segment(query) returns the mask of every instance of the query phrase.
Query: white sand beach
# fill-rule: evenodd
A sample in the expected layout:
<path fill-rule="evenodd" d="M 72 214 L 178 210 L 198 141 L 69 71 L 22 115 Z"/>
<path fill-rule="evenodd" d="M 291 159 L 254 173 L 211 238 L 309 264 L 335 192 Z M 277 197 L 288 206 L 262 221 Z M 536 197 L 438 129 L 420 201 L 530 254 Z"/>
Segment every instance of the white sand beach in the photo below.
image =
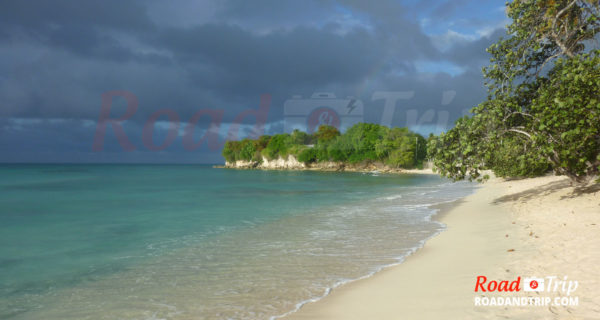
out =
<path fill-rule="evenodd" d="M 386 269 L 370 278 L 352 282 L 337 289 L 320 301 L 306 305 L 288 319 L 494 319 L 499 318 L 522 319 L 600 319 L 600 230 L 600 189 L 598 185 L 582 190 L 572 187 L 566 177 L 549 176 L 540 178 L 509 181 L 493 179 L 484 184 L 472 195 L 437 218 L 447 225 L 447 230 L 427 242 L 425 246 L 400 265 Z M 474 306 L 474 297 L 486 295 L 475 291 L 476 278 L 480 275 L 499 280 L 514 280 L 518 277 L 537 277 L 556 276 L 578 281 L 579 285 L 573 295 L 579 298 L 579 306 L 540 306 L 536 307 L 494 306 Z M 494 295 L 536 296 L 538 292 L 504 293 Z M 562 294 L 550 292 L 543 294 L 552 296 Z"/>

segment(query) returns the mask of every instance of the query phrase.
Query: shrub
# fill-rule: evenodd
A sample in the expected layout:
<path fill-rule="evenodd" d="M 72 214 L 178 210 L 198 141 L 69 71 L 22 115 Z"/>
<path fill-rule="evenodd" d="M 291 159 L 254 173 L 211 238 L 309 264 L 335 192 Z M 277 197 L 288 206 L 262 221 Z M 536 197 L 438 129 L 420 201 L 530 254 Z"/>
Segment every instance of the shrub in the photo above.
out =
<path fill-rule="evenodd" d="M 306 164 L 312 163 L 316 162 L 317 158 L 317 150 L 313 148 L 306 148 L 299 153 L 298 157 L 298 161 L 302 162 Z"/>

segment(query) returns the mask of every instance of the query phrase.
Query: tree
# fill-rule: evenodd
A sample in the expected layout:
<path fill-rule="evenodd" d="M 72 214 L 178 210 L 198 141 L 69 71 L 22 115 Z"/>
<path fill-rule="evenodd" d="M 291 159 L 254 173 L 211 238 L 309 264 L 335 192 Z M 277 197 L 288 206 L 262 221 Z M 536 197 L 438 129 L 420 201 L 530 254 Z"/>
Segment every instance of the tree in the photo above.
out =
<path fill-rule="evenodd" d="M 566 175 L 575 181 L 584 182 L 600 172 L 600 50 L 569 59 L 562 59 L 557 62 L 548 79 L 541 84 L 537 96 L 533 101 L 531 111 L 535 116 L 531 130 L 532 134 L 531 140 L 541 147 L 543 153 L 553 165 L 557 173 Z"/>
<path fill-rule="evenodd" d="M 267 146 L 263 151 L 263 154 L 269 159 L 275 159 L 280 155 L 284 159 L 288 154 L 288 149 L 292 146 L 291 140 L 291 136 L 288 134 L 277 134 L 272 136 Z"/>
<path fill-rule="evenodd" d="M 254 140 L 256 150 L 260 152 L 261 151 L 266 148 L 271 139 L 271 136 L 265 135 L 261 135 L 258 140 Z"/>
<path fill-rule="evenodd" d="M 318 144 L 319 143 L 327 143 L 327 142 L 332 140 L 336 137 L 340 135 L 340 133 L 338 129 L 332 126 L 326 125 L 321 125 L 318 129 L 313 135 L 316 139 Z"/>
<path fill-rule="evenodd" d="M 489 154 L 489 150 L 485 144 L 481 143 L 479 137 L 483 134 L 482 130 L 486 127 L 476 122 L 480 119 L 473 117 L 466 117 L 466 116 L 457 120 L 454 128 L 450 130 L 446 133 L 442 133 L 437 139 L 430 139 L 428 146 L 429 153 L 434 162 L 434 167 L 441 175 L 449 177 L 455 180 L 461 180 L 467 178 L 470 180 L 480 178 L 480 171 L 485 169 L 484 159 Z"/>
<path fill-rule="evenodd" d="M 490 65 L 483 69 L 489 96 L 487 100 L 472 110 L 473 117 L 459 120 L 455 128 L 437 138 L 430 141 L 430 154 L 442 174 L 455 179 L 478 178 L 480 170 L 488 168 L 500 174 L 527 176 L 541 173 L 548 163 L 559 174 L 565 174 L 574 181 L 584 182 L 597 173 L 600 164 L 598 143 L 600 139 L 597 131 L 599 116 L 598 50 L 594 50 L 593 38 L 600 30 L 599 1 L 571 0 L 516 0 L 508 5 L 508 14 L 513 22 L 507 29 L 507 39 L 502 39 L 488 49 L 492 56 Z"/>
<path fill-rule="evenodd" d="M 300 152 L 298 156 L 298 161 L 302 162 L 306 164 L 315 162 L 317 159 L 317 150 L 313 148 L 307 148 Z"/>
<path fill-rule="evenodd" d="M 347 130 L 344 134 L 340 134 L 338 130 L 330 126 L 321 126 L 315 135 L 319 141 L 313 148 L 306 145 L 311 137 L 303 132 L 296 130 L 289 134 L 279 134 L 271 136 L 262 136 L 257 140 L 245 139 L 238 141 L 227 141 L 222 153 L 228 162 L 242 160 L 260 162 L 263 156 L 269 159 L 285 158 L 289 155 L 295 155 L 300 162 L 309 163 L 320 161 L 330 161 L 354 163 L 379 161 L 395 167 L 412 168 L 421 164 L 426 155 L 426 142 L 423 137 L 405 128 L 389 128 L 376 124 L 358 123 Z"/>
<path fill-rule="evenodd" d="M 551 168 L 549 161 L 541 154 L 537 152 L 531 152 L 532 144 L 523 142 L 515 139 L 502 139 L 494 152 L 494 156 L 487 161 L 487 166 L 492 169 L 497 177 L 514 177 L 518 178 L 529 177 L 534 177 L 542 175 L 548 172 Z"/>
<path fill-rule="evenodd" d="M 249 161 L 255 158 L 256 149 L 255 145 L 252 140 L 246 138 L 246 139 L 242 140 L 241 142 L 241 146 L 239 154 L 239 159 Z"/>
<path fill-rule="evenodd" d="M 222 154 L 226 161 L 230 162 L 234 162 L 239 159 L 239 155 L 241 148 L 241 143 L 238 141 L 226 141 L 226 142 L 222 151 Z"/>
<path fill-rule="evenodd" d="M 309 144 L 310 140 L 310 135 L 297 129 L 294 129 L 291 135 L 291 143 L 293 144 L 300 145 L 304 145 Z"/>
<path fill-rule="evenodd" d="M 493 95 L 497 94 L 496 90 L 503 92 L 510 92 L 516 78 L 534 79 L 541 74 L 546 66 L 550 66 L 553 61 L 560 57 L 573 57 L 584 50 L 586 41 L 594 38 L 600 29 L 600 3 L 596 0 L 516 0 L 508 3 L 507 10 L 508 16 L 513 22 L 508 26 L 507 31 L 508 38 L 502 39 L 488 48 L 488 52 L 492 54 L 491 64 L 485 68 L 484 74 L 488 80 Z"/>
<path fill-rule="evenodd" d="M 412 168 L 416 166 L 421 166 L 423 161 L 427 155 L 427 141 L 420 135 L 412 132 L 405 128 L 393 128 L 386 131 L 384 137 L 376 144 L 375 149 L 378 157 L 382 159 L 387 159 L 386 163 L 395 167 Z"/>
<path fill-rule="evenodd" d="M 328 144 L 327 149 L 327 154 L 329 159 L 334 161 L 343 162 L 348 160 L 348 159 L 355 151 L 352 146 L 348 134 L 343 134 L 345 135 L 338 136 L 332 141 Z"/>

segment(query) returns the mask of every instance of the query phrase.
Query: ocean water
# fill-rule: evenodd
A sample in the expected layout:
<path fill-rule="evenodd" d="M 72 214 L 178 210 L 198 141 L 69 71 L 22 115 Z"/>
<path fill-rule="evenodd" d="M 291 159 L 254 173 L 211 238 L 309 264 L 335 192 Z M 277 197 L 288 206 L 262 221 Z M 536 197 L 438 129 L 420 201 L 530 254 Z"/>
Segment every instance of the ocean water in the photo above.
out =
<path fill-rule="evenodd" d="M 375 174 L 228 170 L 195 165 L 2 165 L 0 172 L 0 319 L 275 319 L 325 295 L 340 284 L 371 275 L 386 266 L 399 263 L 444 227 L 431 218 L 436 212 L 430 205 L 453 201 L 472 193 L 473 184 L 454 183 L 436 176 Z"/>

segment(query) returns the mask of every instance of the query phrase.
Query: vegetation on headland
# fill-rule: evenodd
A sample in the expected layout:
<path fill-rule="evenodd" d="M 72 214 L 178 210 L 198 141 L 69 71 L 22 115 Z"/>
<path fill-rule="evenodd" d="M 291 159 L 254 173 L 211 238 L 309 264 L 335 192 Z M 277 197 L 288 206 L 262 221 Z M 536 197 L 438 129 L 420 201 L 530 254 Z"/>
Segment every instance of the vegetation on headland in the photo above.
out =
<path fill-rule="evenodd" d="M 453 129 L 430 140 L 428 145 L 429 155 L 440 174 L 456 180 L 467 179 L 482 180 L 481 170 L 492 169 L 496 175 L 504 177 L 523 177 L 539 175 L 551 170 L 576 182 L 587 182 L 600 173 L 600 51 L 598 47 L 598 33 L 600 29 L 600 3 L 596 0 L 516 0 L 507 4 L 507 12 L 512 21 L 505 36 L 487 50 L 492 56 L 490 65 L 483 69 L 488 91 L 488 99 L 472 110 L 472 116 L 459 119 Z"/>
<path fill-rule="evenodd" d="M 227 161 L 232 163 L 238 160 L 261 162 L 263 157 L 270 160 L 280 158 L 286 159 L 290 155 L 295 156 L 297 160 L 306 164 L 329 161 L 353 164 L 379 162 L 394 168 L 409 168 L 421 167 L 427 153 L 426 146 L 428 141 L 420 135 L 405 128 L 389 128 L 378 124 L 360 123 L 353 126 L 342 134 L 334 127 L 326 125 L 321 125 L 315 133 L 309 134 L 295 129 L 291 134 L 278 134 L 271 136 L 264 135 L 255 140 L 249 139 L 244 139 L 240 141 L 226 141 L 222 154 Z"/>

